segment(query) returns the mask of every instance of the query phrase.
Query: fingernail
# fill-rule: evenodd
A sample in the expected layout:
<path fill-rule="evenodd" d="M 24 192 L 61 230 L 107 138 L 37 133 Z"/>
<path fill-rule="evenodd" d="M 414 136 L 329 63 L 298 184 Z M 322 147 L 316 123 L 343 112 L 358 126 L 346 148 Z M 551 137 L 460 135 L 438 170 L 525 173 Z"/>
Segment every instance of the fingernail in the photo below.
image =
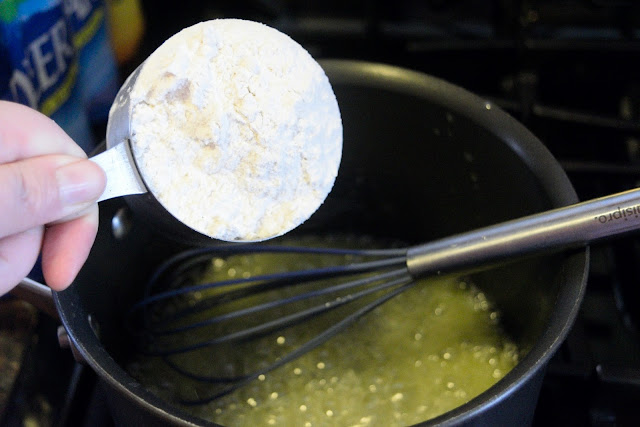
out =
<path fill-rule="evenodd" d="M 59 191 L 60 200 L 66 205 L 75 205 L 89 203 L 97 200 L 104 190 L 105 182 L 104 173 L 99 166 L 88 160 L 78 160 L 78 161 L 66 164 L 60 167 L 56 171 L 56 175 Z"/>

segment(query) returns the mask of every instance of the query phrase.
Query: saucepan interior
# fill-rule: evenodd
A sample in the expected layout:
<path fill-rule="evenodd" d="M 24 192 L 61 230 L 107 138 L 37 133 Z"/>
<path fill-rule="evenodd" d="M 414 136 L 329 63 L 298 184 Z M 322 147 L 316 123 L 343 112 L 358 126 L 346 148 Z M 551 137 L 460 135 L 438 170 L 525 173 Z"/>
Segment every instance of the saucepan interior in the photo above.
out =
<path fill-rule="evenodd" d="M 344 154 L 339 176 L 327 202 L 295 233 L 318 234 L 345 232 L 418 243 L 575 202 L 577 197 L 566 175 L 541 142 L 515 120 L 490 103 L 452 85 L 426 75 L 384 65 L 349 61 L 326 61 L 322 63 L 334 87 L 344 123 Z M 145 219 L 130 213 L 124 200 L 113 200 L 101 205 L 101 225 L 98 239 L 89 260 L 72 288 L 56 296 L 59 311 L 74 343 L 103 380 L 118 421 L 132 425 L 145 421 L 188 425 L 203 422 L 150 394 L 123 369 L 133 345 L 123 326 L 122 315 L 140 294 L 145 279 L 162 260 L 185 245 L 147 226 Z M 459 408 L 430 422 L 437 423 L 485 422 L 495 425 L 531 420 L 544 367 L 565 336 L 574 319 L 584 290 L 589 251 L 581 250 L 536 257 L 475 274 L 474 281 L 500 309 L 504 329 L 523 351 L 521 361 L 509 374 L 489 390 Z M 128 232 L 118 238 L 113 234 L 112 219 L 128 224 Z"/>

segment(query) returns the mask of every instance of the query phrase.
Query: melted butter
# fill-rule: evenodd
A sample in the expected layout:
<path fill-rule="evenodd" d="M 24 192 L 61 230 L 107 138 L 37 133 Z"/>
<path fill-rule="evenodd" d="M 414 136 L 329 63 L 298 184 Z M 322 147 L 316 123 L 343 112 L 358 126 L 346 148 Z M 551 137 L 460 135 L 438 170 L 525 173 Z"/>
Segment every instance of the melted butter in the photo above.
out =
<path fill-rule="evenodd" d="M 472 399 L 506 375 L 518 363 L 518 348 L 500 329 L 499 316 L 485 295 L 469 282 L 451 278 L 423 279 L 418 285 L 379 307 L 317 349 L 222 398 L 205 405 L 185 408 L 195 415 L 227 426 L 242 425 L 314 426 L 323 425 L 410 425 L 438 416 Z M 211 349 L 175 358 L 189 368 L 217 366 L 226 374 L 236 374 L 247 362 L 239 360 L 248 350 L 258 360 L 272 360 L 319 332 L 311 321 L 303 327 L 295 327 L 252 344 L 251 350 Z M 131 364 L 130 371 L 154 392 L 170 400 L 206 396 L 209 385 L 188 381 L 155 359 L 143 359 Z M 284 266 L 280 255 L 259 261 L 251 256 L 243 256 L 233 260 L 213 260 L 204 280 L 244 275 L 273 270 L 289 270 L 310 264 L 307 258 L 294 259 Z"/>

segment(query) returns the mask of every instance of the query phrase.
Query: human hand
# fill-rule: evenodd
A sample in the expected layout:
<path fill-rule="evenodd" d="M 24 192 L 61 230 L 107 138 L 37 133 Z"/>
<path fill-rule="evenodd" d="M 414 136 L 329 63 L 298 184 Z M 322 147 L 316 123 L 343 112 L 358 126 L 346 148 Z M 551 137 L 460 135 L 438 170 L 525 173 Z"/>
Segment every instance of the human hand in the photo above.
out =
<path fill-rule="evenodd" d="M 96 235 L 98 227 L 98 207 L 96 201 L 105 188 L 106 178 L 101 168 L 87 159 L 83 150 L 52 120 L 32 109 L 15 103 L 0 101 L 0 295 L 6 293 L 28 274 L 36 262 L 38 255 L 42 251 L 42 270 L 46 282 L 53 290 L 62 290 L 69 286 L 86 260 Z"/>

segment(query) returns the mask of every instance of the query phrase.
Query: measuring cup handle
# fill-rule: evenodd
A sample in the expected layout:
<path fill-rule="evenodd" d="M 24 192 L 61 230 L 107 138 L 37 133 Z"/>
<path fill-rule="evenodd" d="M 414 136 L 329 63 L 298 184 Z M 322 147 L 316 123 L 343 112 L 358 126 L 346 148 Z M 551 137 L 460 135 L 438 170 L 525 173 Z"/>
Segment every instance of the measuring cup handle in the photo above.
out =
<path fill-rule="evenodd" d="M 89 159 L 96 163 L 105 171 L 107 178 L 107 182 L 105 190 L 97 202 L 125 195 L 146 193 L 148 191 L 141 178 L 136 168 L 128 142 L 125 141 Z"/>

